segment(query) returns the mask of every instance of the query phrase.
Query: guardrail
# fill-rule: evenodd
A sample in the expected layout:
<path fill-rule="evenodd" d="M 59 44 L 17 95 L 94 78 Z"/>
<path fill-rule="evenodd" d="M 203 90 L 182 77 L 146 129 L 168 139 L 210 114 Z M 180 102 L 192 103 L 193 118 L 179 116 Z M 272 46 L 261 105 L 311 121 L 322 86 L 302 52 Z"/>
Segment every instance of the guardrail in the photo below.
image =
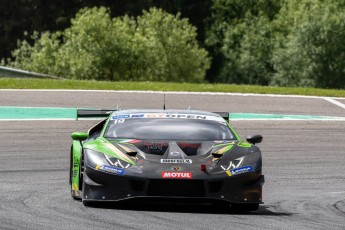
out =
<path fill-rule="evenodd" d="M 31 72 L 27 71 L 18 69 L 1 66 L 0 67 L 0 77 L 19 78 L 43 78 L 62 79 L 66 79 L 64 78 L 50 75 Z"/>

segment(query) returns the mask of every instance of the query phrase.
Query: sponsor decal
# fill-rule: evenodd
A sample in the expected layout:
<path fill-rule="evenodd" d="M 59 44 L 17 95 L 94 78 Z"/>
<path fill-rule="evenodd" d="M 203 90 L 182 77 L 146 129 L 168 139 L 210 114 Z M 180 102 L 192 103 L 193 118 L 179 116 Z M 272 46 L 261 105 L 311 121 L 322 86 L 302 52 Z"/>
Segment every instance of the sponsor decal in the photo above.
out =
<path fill-rule="evenodd" d="M 180 171 L 180 167 L 176 166 L 172 167 L 174 168 L 174 171 Z"/>
<path fill-rule="evenodd" d="M 224 122 L 224 119 L 220 117 L 216 116 L 203 115 L 193 114 L 183 114 L 165 113 L 146 113 L 148 114 L 144 114 L 144 118 L 170 118 L 189 119 L 195 119 L 212 120 L 222 122 Z"/>
<path fill-rule="evenodd" d="M 228 143 L 234 144 L 235 142 L 232 140 L 218 140 L 213 142 L 216 144 L 218 144 L 220 145 Z M 215 145 L 217 146 L 219 145 Z"/>
<path fill-rule="evenodd" d="M 144 116 L 144 114 L 118 114 L 120 115 L 116 115 L 112 116 L 112 119 L 111 120 L 121 119 L 136 118 L 143 118 Z"/>
<path fill-rule="evenodd" d="M 124 169 L 112 166 L 104 165 L 97 165 L 96 168 L 96 170 L 99 170 L 111 173 L 114 173 L 120 175 L 124 175 L 126 172 L 126 170 Z"/>
<path fill-rule="evenodd" d="M 118 140 L 119 143 L 128 143 L 133 144 L 141 142 L 140 140 L 132 139 L 125 139 L 121 140 Z"/>
<path fill-rule="evenodd" d="M 162 178 L 171 179 L 192 179 L 192 172 L 162 172 Z"/>
<path fill-rule="evenodd" d="M 183 143 L 182 142 L 178 143 L 179 147 L 182 148 L 194 148 L 196 149 L 200 147 L 202 145 L 199 143 Z"/>
<path fill-rule="evenodd" d="M 177 114 L 159 113 L 152 113 L 150 114 L 145 114 L 144 117 L 147 118 L 179 118 L 196 119 L 205 119 L 208 117 L 203 115 L 185 114 Z"/>
<path fill-rule="evenodd" d="M 133 114 L 132 113 L 131 118 L 143 118 L 144 116 L 144 114 Z"/>
<path fill-rule="evenodd" d="M 164 142 L 144 142 L 144 146 L 148 148 L 150 150 L 161 150 L 165 147 L 168 147 L 168 143 Z"/>
<path fill-rule="evenodd" d="M 230 170 L 231 175 L 235 175 L 244 173 L 251 172 L 253 171 L 253 167 L 251 166 L 242 166 L 244 167 L 237 168 Z"/>
<path fill-rule="evenodd" d="M 125 119 L 120 118 L 122 119 L 117 119 L 113 120 L 113 123 L 116 124 L 121 124 L 125 122 Z"/>
<path fill-rule="evenodd" d="M 121 119 L 130 118 L 130 115 L 128 114 L 119 114 L 121 115 L 116 115 L 112 116 L 112 120 Z"/>
<path fill-rule="evenodd" d="M 175 156 L 175 157 L 180 155 L 180 153 L 178 152 L 170 152 L 170 155 Z"/>
<path fill-rule="evenodd" d="M 169 113 L 147 113 L 145 114 L 121 114 L 112 116 L 112 120 L 120 119 L 135 118 L 167 118 L 192 119 L 196 119 L 211 120 L 220 122 L 225 124 L 224 119 L 220 117 L 216 116 L 205 115 L 195 114 L 189 114 Z"/>
<path fill-rule="evenodd" d="M 73 165 L 73 177 L 77 177 L 79 173 L 79 160 L 77 163 L 76 161 Z"/>
<path fill-rule="evenodd" d="M 176 164 L 192 164 L 192 160 L 190 159 L 161 159 L 160 163 L 161 161 L 161 163 Z"/>

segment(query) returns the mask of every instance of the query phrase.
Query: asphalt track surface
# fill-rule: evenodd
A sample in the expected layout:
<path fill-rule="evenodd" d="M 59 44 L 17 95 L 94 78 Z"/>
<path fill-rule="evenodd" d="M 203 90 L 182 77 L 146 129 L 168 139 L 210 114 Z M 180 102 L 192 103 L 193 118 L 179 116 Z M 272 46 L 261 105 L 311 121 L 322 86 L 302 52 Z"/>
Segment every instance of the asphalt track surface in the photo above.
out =
<path fill-rule="evenodd" d="M 69 135 L 72 131 L 86 131 L 95 121 L 0 121 L 0 229 L 175 229 L 333 229 L 345 229 L 345 122 L 341 121 L 236 121 L 232 123 L 242 138 L 249 134 L 262 134 L 265 140 L 260 145 L 263 155 L 263 170 L 266 180 L 263 193 L 264 203 L 258 211 L 250 213 L 234 213 L 227 209 L 218 209 L 207 205 L 173 204 L 149 204 L 129 205 L 125 204 L 96 207 L 84 207 L 81 202 L 72 200 L 68 184 L 69 154 L 71 141 Z M 295 114 L 335 116 L 345 116 L 345 110 L 321 98 L 307 98 L 265 97 L 230 95 L 189 95 L 167 94 L 167 108 L 183 109 L 190 105 L 193 109 L 202 109 L 210 111 L 220 111 L 289 114 Z M 118 104 L 123 108 L 162 108 L 163 98 L 162 94 L 99 92 L 68 92 L 0 91 L 0 106 L 35 106 L 113 108 Z M 345 103 L 344 99 L 338 99 L 340 103 Z"/>

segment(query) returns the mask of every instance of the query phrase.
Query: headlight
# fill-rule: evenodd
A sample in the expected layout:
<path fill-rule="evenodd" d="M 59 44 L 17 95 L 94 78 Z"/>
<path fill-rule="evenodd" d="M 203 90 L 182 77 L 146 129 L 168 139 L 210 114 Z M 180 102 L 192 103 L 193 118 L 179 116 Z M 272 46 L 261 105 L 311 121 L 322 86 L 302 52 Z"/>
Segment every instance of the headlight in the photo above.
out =
<path fill-rule="evenodd" d="M 109 164 L 106 160 L 104 156 L 104 154 L 97 152 L 93 150 L 87 149 L 84 150 L 84 155 L 85 165 L 87 165 L 93 168 L 95 168 L 99 165 L 109 165 Z"/>
<path fill-rule="evenodd" d="M 111 165 L 122 168 L 126 169 L 130 167 L 131 165 L 131 164 L 127 162 L 117 158 L 111 157 L 107 155 L 104 155 L 106 159 L 109 163 Z"/>
<path fill-rule="evenodd" d="M 220 167 L 230 176 L 236 175 L 249 172 L 253 172 L 253 168 L 251 165 L 247 165 L 243 164 L 245 158 L 244 156 L 230 161 L 228 165 L 221 165 Z"/>
<path fill-rule="evenodd" d="M 85 156 L 86 164 L 91 167 L 96 169 L 102 166 L 113 166 L 118 168 L 127 169 L 131 166 L 131 164 L 123 160 L 110 156 L 103 154 L 93 150 L 87 149 L 85 151 Z"/>
<path fill-rule="evenodd" d="M 219 166 L 224 170 L 227 171 L 238 168 L 239 167 L 240 167 L 244 159 L 244 157 L 239 157 L 241 158 L 238 158 L 232 161 L 230 161 L 228 165 L 223 165 Z"/>

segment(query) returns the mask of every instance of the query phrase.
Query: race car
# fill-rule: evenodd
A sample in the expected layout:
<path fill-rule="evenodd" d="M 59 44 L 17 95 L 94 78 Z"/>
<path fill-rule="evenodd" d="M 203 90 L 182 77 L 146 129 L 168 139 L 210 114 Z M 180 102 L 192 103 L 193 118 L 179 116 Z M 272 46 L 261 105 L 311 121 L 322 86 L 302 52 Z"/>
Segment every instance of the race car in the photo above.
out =
<path fill-rule="evenodd" d="M 250 211 L 257 210 L 262 202 L 262 187 L 264 183 L 264 177 L 262 173 L 262 158 L 260 150 L 255 144 L 260 143 L 263 139 L 261 135 L 248 136 L 244 142 L 229 124 L 229 113 L 214 113 L 202 111 L 189 110 L 78 110 L 78 118 L 103 117 L 105 118 L 86 132 L 75 132 L 71 134 L 73 140 L 70 157 L 70 176 L 71 194 L 74 199 L 82 200 L 84 205 L 89 205 L 94 202 L 107 201 L 121 201 L 131 199 L 171 199 L 184 200 L 228 205 L 235 209 Z"/>

